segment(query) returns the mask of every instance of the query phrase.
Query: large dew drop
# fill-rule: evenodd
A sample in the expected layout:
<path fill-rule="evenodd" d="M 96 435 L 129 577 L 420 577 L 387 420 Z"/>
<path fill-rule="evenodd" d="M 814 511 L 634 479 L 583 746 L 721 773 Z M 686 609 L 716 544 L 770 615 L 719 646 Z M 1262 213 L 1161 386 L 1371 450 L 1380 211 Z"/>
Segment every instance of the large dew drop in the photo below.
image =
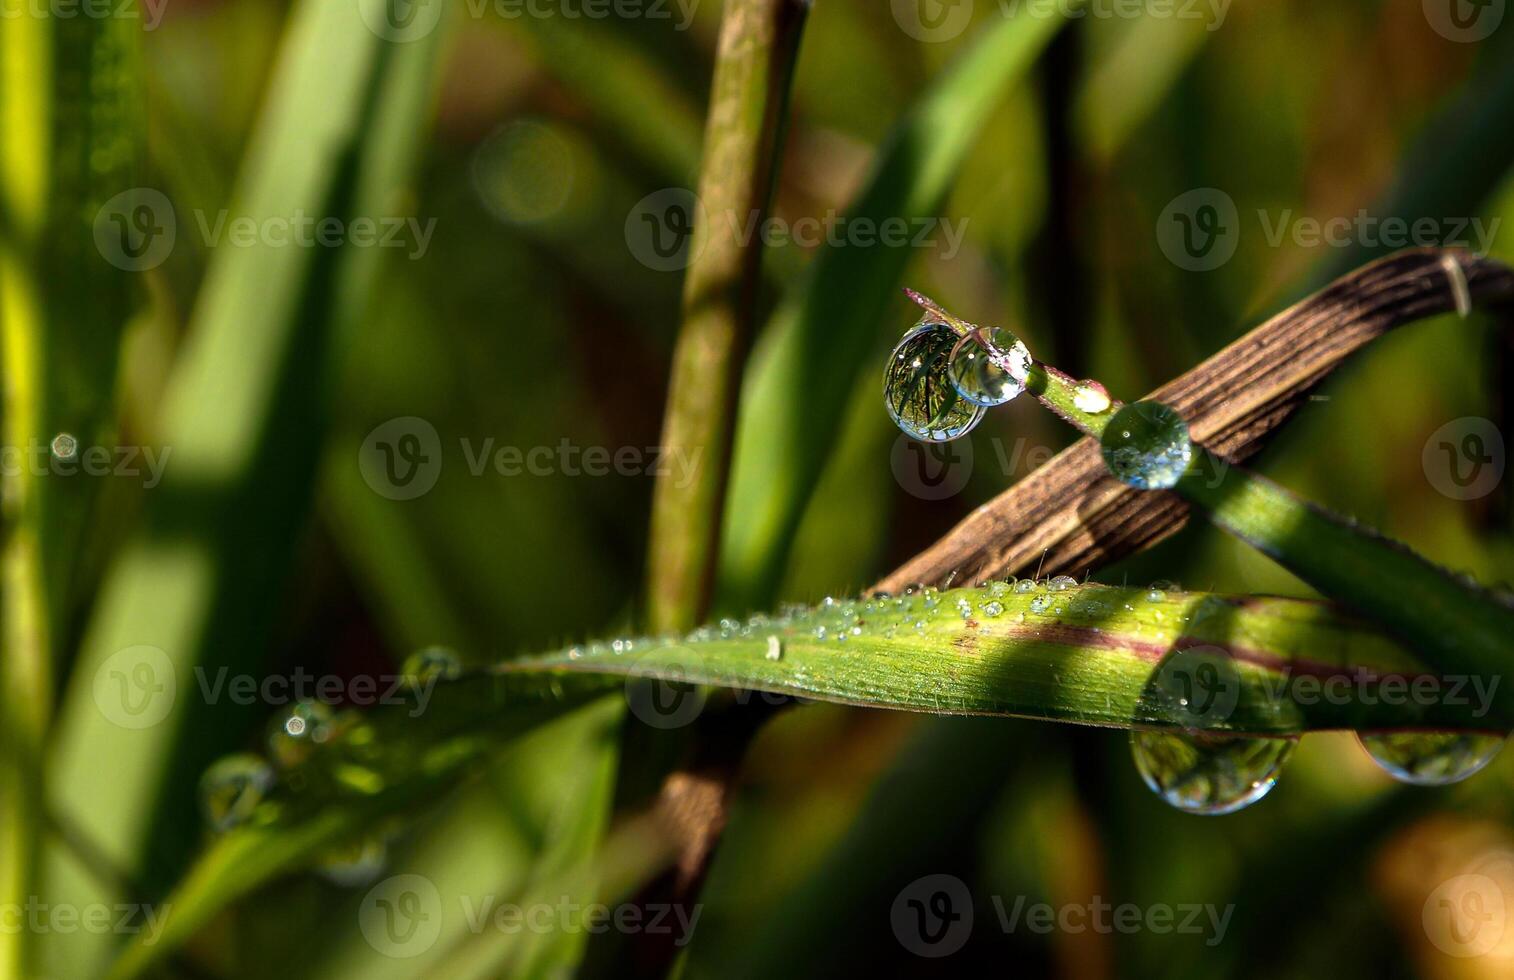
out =
<path fill-rule="evenodd" d="M 1193 814 L 1220 815 L 1235 812 L 1261 799 L 1273 788 L 1280 770 L 1296 744 L 1296 738 L 1258 738 L 1136 730 L 1131 732 L 1131 747 L 1136 768 L 1147 786 L 1170 805 Z"/>
<path fill-rule="evenodd" d="M 1400 732 L 1375 735 L 1359 735 L 1359 741 L 1378 765 L 1396 780 L 1414 785 L 1437 786 L 1457 782 L 1476 773 L 1489 763 L 1503 746 L 1505 739 L 1497 736 L 1449 732 L 1442 733 Z"/>
<path fill-rule="evenodd" d="M 884 397 L 888 413 L 902 431 L 914 438 L 929 442 L 945 442 L 967 434 L 982 420 L 985 409 L 964 400 L 953 383 L 948 371 L 951 355 L 960 337 L 952 328 L 942 323 L 924 323 L 910 330 L 894 349 L 885 368 Z"/>
<path fill-rule="evenodd" d="M 1168 489 L 1175 486 L 1189 465 L 1193 452 L 1187 424 L 1178 412 L 1159 402 L 1143 401 L 1124 406 L 1107 422 L 1101 441 L 1103 458 L 1109 471 L 1123 483 L 1138 489 Z"/>
<path fill-rule="evenodd" d="M 274 775 L 270 766 L 256 755 L 240 753 L 225 757 L 212 764 L 203 774 L 199 786 L 200 805 L 207 822 L 216 832 L 224 832 L 247 821 L 274 783 Z"/>
<path fill-rule="evenodd" d="M 1031 357 L 1027 347 L 1012 333 L 1000 326 L 974 330 L 958 340 L 949 358 L 950 378 L 959 395 L 969 403 L 984 407 L 994 407 L 1008 402 L 1023 392 L 1031 363 Z"/>

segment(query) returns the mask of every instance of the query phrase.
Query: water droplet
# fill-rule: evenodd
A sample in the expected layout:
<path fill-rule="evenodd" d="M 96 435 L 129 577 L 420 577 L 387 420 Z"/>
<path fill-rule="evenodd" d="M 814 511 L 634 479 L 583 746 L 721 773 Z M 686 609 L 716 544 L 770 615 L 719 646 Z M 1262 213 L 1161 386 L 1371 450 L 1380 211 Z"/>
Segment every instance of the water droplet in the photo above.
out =
<path fill-rule="evenodd" d="M 402 673 L 408 677 L 420 682 L 432 680 L 455 680 L 462 673 L 462 664 L 457 655 L 449 649 L 441 646 L 431 646 L 413 653 L 403 662 Z"/>
<path fill-rule="evenodd" d="M 1062 575 L 1051 578 L 1047 583 L 1047 588 L 1052 591 L 1065 591 L 1078 587 L 1078 580 L 1072 576 Z"/>
<path fill-rule="evenodd" d="M 1166 595 L 1164 591 L 1156 588 L 1150 588 L 1145 597 L 1148 602 L 1157 603 L 1165 601 Z"/>
<path fill-rule="evenodd" d="M 1215 815 L 1233 813 L 1259 800 L 1271 790 L 1282 767 L 1296 745 L 1297 738 L 1258 738 L 1136 730 L 1131 732 L 1132 755 L 1139 774 L 1148 787 L 1170 805 L 1189 813 Z"/>
<path fill-rule="evenodd" d="M 1455 733 L 1394 732 L 1375 735 L 1359 735 L 1359 741 L 1378 765 L 1394 778 L 1402 782 L 1424 786 L 1446 785 L 1469 777 L 1489 763 L 1503 746 L 1505 739 L 1495 736 L 1470 733 Z"/>
<path fill-rule="evenodd" d="M 1001 602 L 995 600 L 985 603 L 982 607 L 982 612 L 985 617 L 994 618 L 1002 615 L 1006 609 Z"/>
<path fill-rule="evenodd" d="M 1086 380 L 1079 383 L 1074 392 L 1074 405 L 1081 411 L 1092 414 L 1097 414 L 1108 410 L 1111 405 L 1111 399 L 1103 385 L 1096 381 Z"/>
<path fill-rule="evenodd" d="M 1030 579 L 1016 581 L 1013 587 L 1013 591 L 1018 594 L 1026 594 L 1035 590 L 1036 584 L 1034 580 Z"/>
<path fill-rule="evenodd" d="M 1124 406 L 1108 422 L 1101 438 L 1102 452 L 1107 468 L 1121 482 L 1138 489 L 1166 489 L 1174 487 L 1189 465 L 1193 452 L 1187 424 L 1179 414 L 1168 406 L 1152 401 L 1141 401 Z"/>
<path fill-rule="evenodd" d="M 316 746 L 329 741 L 333 730 L 332 720 L 333 714 L 329 706 L 319 701 L 306 701 L 295 705 L 281 716 L 274 719 L 268 739 L 269 754 L 279 768 L 289 768 L 304 760 Z"/>
<path fill-rule="evenodd" d="M 972 607 L 970 602 L 964 598 L 959 598 L 956 602 L 956 607 L 960 615 L 964 620 L 970 618 L 972 613 Z"/>
<path fill-rule="evenodd" d="M 894 349 L 885 368 L 884 385 L 885 405 L 891 417 L 903 432 L 916 439 L 932 442 L 948 441 L 969 433 L 984 417 L 985 408 L 963 401 L 949 375 L 948 366 L 951 353 L 959 337 L 951 327 L 941 323 L 924 323 L 910 330 Z"/>
<path fill-rule="evenodd" d="M 50 449 L 53 456 L 60 460 L 67 461 L 75 458 L 78 451 L 78 445 L 76 437 L 66 432 L 60 432 L 51 440 Z"/>
<path fill-rule="evenodd" d="M 949 371 L 952 383 L 962 398 L 973 405 L 993 407 L 1006 403 L 1016 397 L 1023 391 L 1031 363 L 1031 355 L 1023 343 L 1010 331 L 1001 327 L 988 327 L 971 332 L 957 340 L 949 360 Z"/>
<path fill-rule="evenodd" d="M 1041 614 L 1045 612 L 1051 605 L 1051 601 L 1049 597 L 1045 595 L 1037 595 L 1029 602 L 1029 608 L 1032 613 Z"/>
<path fill-rule="evenodd" d="M 388 850 L 386 842 L 378 837 L 367 837 L 325 852 L 320 856 L 316 871 L 323 877 L 340 887 L 360 887 L 373 883 L 387 866 Z"/>
<path fill-rule="evenodd" d="M 771 635 L 767 637 L 765 659 L 775 662 L 781 660 L 783 653 L 782 640 L 776 635 Z"/>
<path fill-rule="evenodd" d="M 216 831 L 223 832 L 243 823 L 249 818 L 274 783 L 274 775 L 270 766 L 260 757 L 245 752 L 222 758 L 206 769 L 199 784 L 200 804 L 207 823 Z"/>

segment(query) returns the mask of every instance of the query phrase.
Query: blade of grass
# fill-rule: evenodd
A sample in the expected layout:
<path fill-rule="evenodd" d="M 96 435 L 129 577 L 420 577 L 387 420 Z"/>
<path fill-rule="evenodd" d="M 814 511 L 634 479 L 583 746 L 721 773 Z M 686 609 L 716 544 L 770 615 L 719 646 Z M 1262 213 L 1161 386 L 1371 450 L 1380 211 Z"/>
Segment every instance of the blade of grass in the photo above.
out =
<path fill-rule="evenodd" d="M 836 430 L 869 347 L 877 340 L 889 291 L 897 282 L 910 256 L 908 247 L 829 247 L 822 251 L 773 318 L 748 369 L 739 410 L 730 487 L 722 531 L 716 607 L 743 611 L 769 606 L 806 503 L 819 478 L 831 434 Z M 1063 22 L 1060 18 L 1018 16 L 995 20 L 962 58 L 937 80 L 894 131 L 879 155 L 865 189 L 848 209 L 844 221 L 879 225 L 890 218 L 912 219 L 937 213 L 974 139 L 1006 88 L 1018 80 Z"/>
<path fill-rule="evenodd" d="M 194 315 L 190 341 L 171 380 L 158 430 L 173 459 L 147 505 L 147 521 L 109 571 L 65 702 L 53 764 L 57 784 L 51 801 L 112 862 L 154 895 L 175 878 L 185 836 L 195 833 L 194 789 L 205 763 L 237 743 L 255 718 L 250 712 L 202 693 L 196 669 L 246 671 L 256 663 L 294 542 L 304 520 L 320 434 L 322 375 L 328 333 L 343 316 L 356 316 L 375 249 L 299 247 L 267 238 L 249 247 L 216 252 Z M 414 97 L 412 80 L 399 66 L 429 59 L 440 32 L 423 42 L 394 46 L 366 28 L 357 6 L 307 2 L 296 7 L 275 74 L 272 92 L 250 146 L 234 216 L 259 223 L 304 214 L 335 218 L 349 228 L 355 216 L 388 214 L 426 100 Z M 110 677 L 110 658 L 124 651 L 139 680 L 146 664 L 154 685 L 131 696 L 152 698 L 156 724 L 139 727 L 95 697 L 97 679 Z M 111 938 L 77 935 L 55 944 L 58 973 L 93 976 Z M 64 862 L 54 868 L 60 900 L 112 901 Z"/>
<path fill-rule="evenodd" d="M 791 82 L 808 6 L 799 0 L 732 0 L 724 11 L 706 130 L 705 156 L 698 194 L 704 214 L 694 227 L 693 260 L 685 280 L 682 327 L 675 350 L 661 446 L 669 458 L 697 460 L 692 480 L 659 476 L 654 495 L 649 564 L 649 622 L 654 631 L 691 628 L 707 609 L 724 500 L 738 386 L 754 312 L 761 256 L 761 239 L 743 238 L 744 230 L 765 220 L 777 169 Z"/>
<path fill-rule="evenodd" d="M 1438 249 L 1419 249 L 1399 253 L 1359 269 L 1262 324 L 1196 368 L 1146 396 L 1174 407 L 1188 420 L 1193 437 L 1229 459 L 1243 460 L 1259 451 L 1268 436 L 1307 400 L 1308 394 L 1351 354 L 1392 328 L 1456 309 L 1455 286 L 1443 263 L 1452 255 L 1463 270 L 1473 305 L 1488 308 L 1514 302 L 1514 271 L 1496 261 Z M 1187 519 L 1187 505 L 1173 495 L 1140 493 L 1116 481 L 1106 473 L 1095 441 L 1086 439 L 1075 444 L 960 523 L 949 534 L 877 583 L 879 591 L 897 591 L 911 583 L 939 583 L 955 573 L 963 581 L 1000 577 L 1040 566 L 1049 574 L 1079 574 L 1155 543 L 1178 530 Z"/>
<path fill-rule="evenodd" d="M 110 423 L 120 335 L 128 313 L 128 278 L 96 251 L 92 220 L 107 200 L 127 184 L 140 156 L 140 37 L 137 23 L 123 17 L 61 19 L 4 0 L 0 22 L 0 237 L 0 360 L 4 373 L 3 443 L 10 459 L 2 478 L 4 536 L 0 546 L 0 819 L 0 908 L 24 908 L 39 887 L 34 880 L 42 843 L 44 784 L 42 756 L 53 709 L 55 669 L 70 647 L 69 616 L 78 600 L 78 557 L 97 483 L 77 470 L 79 455 L 115 443 Z M 30 976 L 37 970 L 30 929 L 0 929 L 0 976 Z M 74 450 L 54 461 L 49 443 L 62 432 L 74 439 Z"/>

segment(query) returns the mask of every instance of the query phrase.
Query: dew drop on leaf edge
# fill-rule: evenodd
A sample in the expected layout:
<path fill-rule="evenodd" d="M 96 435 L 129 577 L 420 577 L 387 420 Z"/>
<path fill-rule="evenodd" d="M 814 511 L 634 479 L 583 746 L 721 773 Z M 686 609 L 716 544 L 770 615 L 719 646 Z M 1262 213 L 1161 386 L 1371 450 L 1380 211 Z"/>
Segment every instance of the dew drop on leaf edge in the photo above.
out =
<path fill-rule="evenodd" d="M 243 823 L 250 817 L 274 783 L 274 771 L 261 757 L 248 753 L 236 753 L 222 758 L 211 764 L 202 775 L 199 786 L 200 806 L 207 823 L 214 831 L 223 832 Z"/>
<path fill-rule="evenodd" d="M 1447 785 L 1467 778 L 1484 768 L 1498 753 L 1505 742 L 1504 738 L 1484 734 L 1448 732 L 1389 732 L 1378 734 L 1358 734 L 1359 742 L 1378 766 L 1395 779 L 1404 783 L 1421 786 Z"/>
<path fill-rule="evenodd" d="M 1107 468 L 1116 479 L 1136 489 L 1169 489 L 1176 485 L 1188 467 L 1194 453 L 1187 424 L 1178 412 L 1157 401 L 1142 401 L 1123 406 L 1108 422 L 1101 437 L 1101 452 Z"/>
<path fill-rule="evenodd" d="M 986 408 L 1002 405 L 1019 396 L 1024 390 L 1031 363 L 1031 356 L 1025 345 L 1010 331 L 1001 327 L 990 327 L 977 330 L 959 338 L 950 354 L 948 368 L 951 381 L 960 396 L 968 403 Z"/>
<path fill-rule="evenodd" d="M 924 442 L 944 442 L 966 435 L 982 420 L 986 409 L 963 400 L 951 380 L 948 368 L 951 353 L 959 338 L 952 328 L 942 323 L 923 323 L 907 332 L 892 352 L 885 367 L 883 387 L 885 406 L 891 418 L 905 434 Z"/>
<path fill-rule="evenodd" d="M 1260 800 L 1274 787 L 1278 774 L 1298 741 L 1295 737 L 1263 738 L 1180 732 L 1133 730 L 1130 734 L 1132 754 L 1137 771 L 1148 787 L 1167 803 L 1185 812 L 1206 815 L 1221 815 L 1235 812 Z"/>

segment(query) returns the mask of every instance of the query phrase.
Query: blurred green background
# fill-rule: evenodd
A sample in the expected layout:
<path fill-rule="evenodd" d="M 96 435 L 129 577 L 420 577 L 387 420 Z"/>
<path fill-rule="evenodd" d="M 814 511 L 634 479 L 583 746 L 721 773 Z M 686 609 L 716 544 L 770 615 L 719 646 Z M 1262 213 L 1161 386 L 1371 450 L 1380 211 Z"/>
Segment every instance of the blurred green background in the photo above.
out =
<path fill-rule="evenodd" d="M 652 477 L 680 312 L 681 268 L 658 269 L 633 231 L 648 195 L 695 186 L 721 3 L 708 0 L 595 19 L 579 4 L 436 4 L 437 28 L 402 43 L 375 42 L 346 1 L 169 0 L 155 24 L 37 18 L 8 0 L 0 50 L 5 154 L 7 446 L 66 429 L 85 444 L 170 446 L 163 486 L 112 478 L 41 517 L 55 717 L 46 729 L 47 812 L 32 892 L 53 903 L 161 899 L 205 841 L 194 789 L 210 759 L 260 745 L 276 706 L 193 703 L 148 742 L 91 713 L 96 672 L 116 649 L 144 643 L 257 675 L 391 676 L 411 651 L 440 644 L 475 665 L 641 628 Z M 961 246 L 907 247 L 905 276 L 857 302 L 886 309 L 860 362 L 811 365 L 843 412 L 814 418 L 802 435 L 824 465 L 784 557 L 776 601 L 858 593 L 1069 442 L 1069 432 L 1030 403 L 993 412 L 972 437 L 973 465 L 958 493 L 923 500 L 890 467 L 896 439 L 877 388 L 884 357 L 916 315 L 895 287 L 910 284 L 976 321 L 1012 326 L 1038 355 L 1129 400 L 1179 374 L 1332 276 L 1389 250 L 1353 229 L 1339 244 L 1268 240 L 1279 223 L 1368 215 L 1435 218 L 1437 233 L 1514 261 L 1514 18 L 1471 41 L 1447 36 L 1433 2 L 1237 2 L 1070 18 L 1023 74 L 1003 78 L 938 211 L 913 215 L 962 229 Z M 1198 819 L 1167 808 L 1134 774 L 1125 733 L 1013 721 L 941 719 L 814 705 L 779 713 L 753 740 L 681 969 L 687 977 L 802 975 L 1148 977 L 1505 977 L 1514 973 L 1514 908 L 1489 921 L 1510 930 L 1486 956 L 1450 956 L 1426 932 L 1426 895 L 1455 874 L 1493 875 L 1514 902 L 1514 758 L 1448 790 L 1394 785 L 1345 733 L 1307 737 L 1271 797 L 1237 816 Z M 482 777 L 393 828 L 382 860 L 284 878 L 223 914 L 163 970 L 186 977 L 619 976 L 663 969 L 637 938 L 469 928 L 467 908 L 637 890 L 666 867 L 656 845 L 610 816 L 621 727 L 609 710 L 573 717 L 509 747 Z M 1501 428 L 1511 408 L 1510 343 L 1488 317 L 1442 318 L 1397 332 L 1352 360 L 1272 443 L 1258 469 L 1488 583 L 1514 581 L 1507 484 L 1473 501 L 1451 499 L 1422 450 L 1440 427 L 1473 416 Z M 908 108 L 1014 5 L 819 0 L 804 27 L 773 211 L 786 222 L 846 211 Z M 1199 590 L 1309 595 L 1289 574 L 1198 523 L 1150 552 L 1094 573 L 1100 582 L 1175 580 Z M 288 214 L 288 209 L 410 219 L 397 248 L 249 248 L 205 232 L 222 211 Z M 1233 906 L 1225 934 L 1002 929 L 993 900 L 1071 904 Z M 87 234 L 111 188 L 153 188 L 172 202 L 178 240 L 163 262 L 143 271 L 102 267 Z M 358 927 L 367 889 L 392 874 L 422 874 L 442 895 L 441 939 L 412 959 L 384 955 Z M 890 923 L 900 891 L 926 874 L 956 875 L 971 891 L 977 919 L 963 949 L 939 960 L 912 954 Z M 1235 205 L 1234 256 L 1211 270 L 1185 269 L 1164 252 L 1158 221 L 1177 197 L 1212 187 Z M 434 486 L 410 496 L 358 461 L 366 439 L 395 418 L 434 434 Z M 48 931 L 37 940 L 36 976 L 95 976 L 122 937 Z M 825 247 L 787 242 L 766 250 L 756 320 L 760 328 Z M 25 427 L 17 378 L 40 367 L 63 407 Z M 551 449 L 539 471 L 505 475 L 477 458 L 507 447 Z M 558 451 L 630 453 L 605 477 L 566 471 Z M 7 549 L 25 536 L 25 508 L 7 511 Z M 132 161 L 115 166 L 103 148 L 114 126 Z M 28 323 L 54 338 L 29 362 Z M 88 150 L 45 120 L 76 119 Z M 950 36 L 920 39 L 927 7 Z"/>

